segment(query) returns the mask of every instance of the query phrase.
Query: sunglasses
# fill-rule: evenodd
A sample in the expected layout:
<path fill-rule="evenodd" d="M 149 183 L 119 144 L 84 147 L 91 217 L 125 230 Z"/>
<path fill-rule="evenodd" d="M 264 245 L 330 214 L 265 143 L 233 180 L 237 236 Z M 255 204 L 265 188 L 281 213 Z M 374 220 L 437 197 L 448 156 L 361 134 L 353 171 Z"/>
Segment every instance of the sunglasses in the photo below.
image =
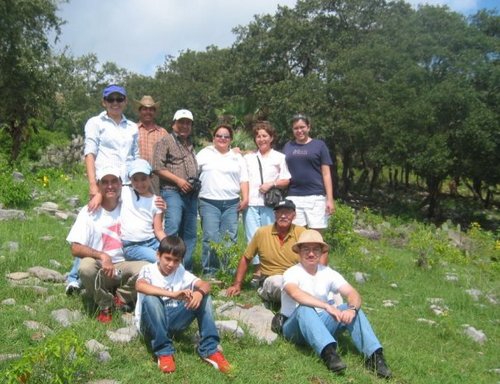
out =
<path fill-rule="evenodd" d="M 125 101 L 125 97 L 109 97 L 104 99 L 109 103 L 118 102 L 116 103 L 121 103 Z"/>
<path fill-rule="evenodd" d="M 215 134 L 215 136 L 216 138 L 228 140 L 232 138 L 230 137 L 232 136 L 228 135 Z"/>

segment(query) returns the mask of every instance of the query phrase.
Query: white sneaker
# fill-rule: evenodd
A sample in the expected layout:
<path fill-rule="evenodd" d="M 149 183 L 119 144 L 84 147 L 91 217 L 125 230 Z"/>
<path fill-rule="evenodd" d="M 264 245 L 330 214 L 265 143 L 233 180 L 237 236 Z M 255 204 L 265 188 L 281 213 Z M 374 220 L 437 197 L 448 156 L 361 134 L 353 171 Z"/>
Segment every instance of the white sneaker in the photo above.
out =
<path fill-rule="evenodd" d="M 67 284 L 65 290 L 66 295 L 70 296 L 74 294 L 79 294 L 81 290 L 81 286 L 79 282 L 77 281 L 72 281 Z"/>

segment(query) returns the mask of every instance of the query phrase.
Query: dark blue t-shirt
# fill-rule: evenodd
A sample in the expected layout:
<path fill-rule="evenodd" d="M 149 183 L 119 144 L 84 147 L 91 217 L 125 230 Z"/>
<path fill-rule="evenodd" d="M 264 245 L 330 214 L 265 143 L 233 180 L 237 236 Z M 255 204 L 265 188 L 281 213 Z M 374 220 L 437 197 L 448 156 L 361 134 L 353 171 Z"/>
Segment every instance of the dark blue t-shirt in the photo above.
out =
<path fill-rule="evenodd" d="M 332 165 L 332 161 L 326 144 L 322 140 L 312 139 L 308 144 L 301 144 L 291 141 L 285 144 L 283 151 L 285 153 L 287 166 L 291 174 L 291 178 L 289 187 L 288 194 L 292 196 L 325 195 L 326 193 L 324 186 L 321 170 L 321 165 Z"/>

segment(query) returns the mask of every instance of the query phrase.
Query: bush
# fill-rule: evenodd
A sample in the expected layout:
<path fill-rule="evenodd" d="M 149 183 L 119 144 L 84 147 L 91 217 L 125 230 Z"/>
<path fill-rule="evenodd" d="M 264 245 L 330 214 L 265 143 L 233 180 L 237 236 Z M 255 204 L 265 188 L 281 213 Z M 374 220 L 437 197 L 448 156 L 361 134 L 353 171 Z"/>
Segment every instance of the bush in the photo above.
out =
<path fill-rule="evenodd" d="M 32 201 L 31 190 L 26 180 L 14 180 L 12 175 L 13 171 L 10 167 L 0 165 L 0 201 L 6 208 L 24 208 L 29 207 Z"/>
<path fill-rule="evenodd" d="M 3 382 L 10 384 L 27 383 L 79 383 L 87 382 L 87 374 L 90 365 L 88 356 L 82 342 L 73 331 L 64 331 L 48 339 L 43 343 L 26 350 L 22 358 L 14 363 L 2 373 Z"/>
<path fill-rule="evenodd" d="M 335 252 L 350 255 L 359 253 L 360 237 L 354 232 L 355 214 L 355 210 L 342 202 L 336 201 L 336 210 L 335 215 L 330 218 L 328 227 L 324 235 L 325 242 L 329 244 Z"/>
<path fill-rule="evenodd" d="M 417 253 L 418 255 L 417 265 L 425 268 L 434 266 L 441 262 L 452 262 L 458 264 L 466 264 L 468 261 L 463 252 L 451 244 L 447 236 L 447 232 L 433 226 L 426 226 L 422 224 L 413 223 L 416 227 L 409 237 L 409 248 Z"/>

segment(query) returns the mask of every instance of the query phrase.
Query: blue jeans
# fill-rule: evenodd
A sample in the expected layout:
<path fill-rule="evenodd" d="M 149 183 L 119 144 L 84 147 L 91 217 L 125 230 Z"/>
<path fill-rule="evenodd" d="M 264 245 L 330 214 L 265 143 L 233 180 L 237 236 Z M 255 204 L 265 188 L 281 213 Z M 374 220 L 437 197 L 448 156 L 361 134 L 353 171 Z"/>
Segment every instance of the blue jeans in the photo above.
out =
<path fill-rule="evenodd" d="M 201 223 L 203 232 L 202 253 L 202 261 L 203 273 L 211 275 L 215 273 L 220 267 L 221 263 L 216 253 L 210 246 L 210 242 L 220 243 L 226 234 L 229 234 L 229 239 L 232 243 L 236 243 L 237 239 L 238 223 L 238 212 L 239 198 L 228 200 L 215 200 L 200 198 L 199 205 L 200 209 Z"/>
<path fill-rule="evenodd" d="M 193 253 L 196 247 L 197 235 L 197 225 L 198 203 L 198 199 L 196 194 L 183 194 L 175 190 L 165 189 L 161 189 L 161 197 L 166 201 L 167 205 L 164 221 L 164 229 L 167 235 L 176 235 L 182 238 L 186 246 L 186 252 L 183 261 L 184 266 L 187 271 L 192 271 L 193 267 Z"/>
<path fill-rule="evenodd" d="M 166 306 L 164 301 L 160 298 L 156 296 L 146 295 L 143 299 L 142 303 L 141 326 L 140 324 L 141 331 L 145 337 L 150 343 L 153 353 L 157 356 L 170 355 L 174 354 L 175 350 L 172 339 L 173 335 L 187 328 L 196 317 L 201 338 L 198 347 L 198 353 L 204 359 L 217 351 L 217 346 L 220 340 L 216 326 L 213 318 L 212 307 L 212 301 L 210 296 L 205 296 L 197 310 L 189 310 L 185 308 L 185 303 L 180 301 L 178 307 L 172 307 Z"/>
<path fill-rule="evenodd" d="M 275 223 L 275 217 L 273 208 L 265 206 L 249 206 L 243 213 L 243 220 L 244 224 L 247 243 L 248 244 L 259 227 Z M 253 265 L 260 264 L 260 260 L 258 255 L 251 260 Z"/>
<path fill-rule="evenodd" d="M 80 284 L 81 286 L 81 282 L 79 274 L 80 260 L 82 260 L 78 257 L 74 257 L 73 260 L 72 267 L 68 275 L 67 276 L 67 283 L 76 282 Z"/>
<path fill-rule="evenodd" d="M 157 260 L 156 256 L 156 252 L 159 246 L 159 242 L 156 237 L 154 237 L 148 240 L 140 242 L 135 242 L 131 241 L 123 240 L 122 241 L 124 256 L 127 261 L 147 261 L 154 264 Z"/>
<path fill-rule="evenodd" d="M 332 343 L 336 343 L 334 335 L 337 331 L 341 331 L 347 329 L 357 350 L 363 353 L 365 357 L 369 357 L 378 349 L 382 347 L 363 311 L 359 310 L 358 314 L 350 324 L 346 325 L 338 322 L 329 314 L 325 311 L 317 313 L 315 309 L 307 306 L 299 305 L 283 325 L 283 336 L 287 339 L 297 344 L 308 345 L 312 347 L 319 357 L 325 346 Z M 340 310 L 348 308 L 347 304 L 343 304 L 338 307 Z"/>

